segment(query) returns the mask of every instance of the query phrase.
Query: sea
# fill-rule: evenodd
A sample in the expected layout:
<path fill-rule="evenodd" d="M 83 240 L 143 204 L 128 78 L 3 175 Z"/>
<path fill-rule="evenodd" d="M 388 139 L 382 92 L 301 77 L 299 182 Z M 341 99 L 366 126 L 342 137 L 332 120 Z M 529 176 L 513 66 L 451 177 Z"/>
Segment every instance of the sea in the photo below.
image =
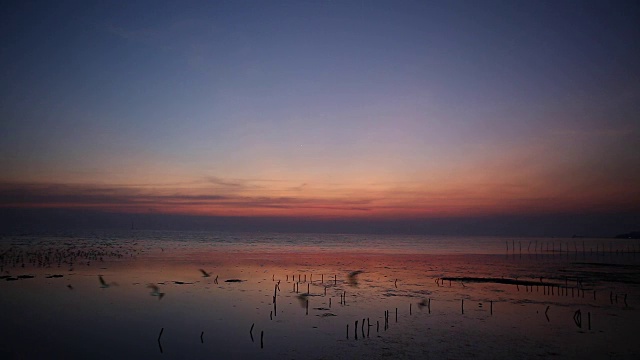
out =
<path fill-rule="evenodd" d="M 262 233 L 120 230 L 80 230 L 0 235 L 0 359 L 126 359 L 133 358 L 307 359 L 429 359 L 597 358 L 636 359 L 640 353 L 636 332 L 640 319 L 640 241 L 627 239 L 418 236 L 395 235 Z"/>

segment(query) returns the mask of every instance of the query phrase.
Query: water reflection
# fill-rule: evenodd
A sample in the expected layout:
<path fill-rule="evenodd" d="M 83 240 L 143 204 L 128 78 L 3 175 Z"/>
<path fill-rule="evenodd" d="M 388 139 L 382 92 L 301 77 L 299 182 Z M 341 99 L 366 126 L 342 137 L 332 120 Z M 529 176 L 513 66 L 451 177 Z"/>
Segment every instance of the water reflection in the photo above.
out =
<path fill-rule="evenodd" d="M 243 239 L 234 244 L 162 240 L 162 247 L 153 239 L 65 240 L 51 239 L 8 243 L 2 247 L 4 279 L 0 281 L 3 331 L 0 358 L 150 358 L 158 356 L 173 358 L 278 358 L 435 357 L 462 358 L 471 356 L 484 358 L 543 357 L 608 357 L 631 358 L 640 351 L 633 333 L 639 318 L 636 304 L 640 300 L 638 268 L 634 252 L 578 252 L 546 252 L 546 245 L 532 243 L 529 254 L 502 250 L 488 254 L 437 251 L 434 255 L 420 251 L 382 251 L 378 239 L 356 252 L 350 243 L 342 249 L 335 244 L 321 251 L 311 251 L 308 246 L 279 245 L 283 251 L 275 251 L 274 244 L 243 248 Z M 494 239 L 495 243 L 505 245 L 506 239 Z M 322 245 L 314 237 L 313 246 Z"/>

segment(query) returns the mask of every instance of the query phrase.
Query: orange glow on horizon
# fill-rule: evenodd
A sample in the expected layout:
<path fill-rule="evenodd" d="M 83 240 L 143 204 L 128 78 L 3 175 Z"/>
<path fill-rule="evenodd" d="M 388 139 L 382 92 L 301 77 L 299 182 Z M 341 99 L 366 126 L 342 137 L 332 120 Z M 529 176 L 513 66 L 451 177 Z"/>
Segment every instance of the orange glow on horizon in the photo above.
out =
<path fill-rule="evenodd" d="M 540 186 L 533 191 L 527 187 L 501 185 L 456 187 L 432 186 L 430 190 L 423 184 L 372 184 L 360 187 L 333 184 L 322 186 L 312 184 L 296 185 L 286 182 L 268 185 L 240 184 L 219 182 L 216 186 L 174 187 L 153 187 L 35 184 L 26 185 L 10 184 L 0 185 L 0 193 L 4 194 L 0 206 L 6 208 L 32 208 L 87 209 L 105 212 L 147 214 L 168 214 L 202 216 L 269 217 L 294 217 L 328 219 L 351 218 L 390 219 L 441 218 L 452 217 L 537 214 L 636 210 L 640 201 L 640 192 L 614 188 L 589 189 L 590 191 L 561 191 Z"/>

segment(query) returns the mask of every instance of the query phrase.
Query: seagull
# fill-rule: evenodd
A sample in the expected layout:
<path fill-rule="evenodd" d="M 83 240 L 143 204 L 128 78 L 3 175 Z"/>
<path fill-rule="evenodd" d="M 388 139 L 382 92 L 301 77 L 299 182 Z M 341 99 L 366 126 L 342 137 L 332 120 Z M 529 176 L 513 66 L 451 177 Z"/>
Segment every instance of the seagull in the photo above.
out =
<path fill-rule="evenodd" d="M 101 288 L 107 288 L 111 286 L 112 285 L 116 285 L 117 287 L 117 283 L 113 282 L 109 284 L 105 282 L 105 281 L 102 276 L 103 275 L 99 275 L 99 279 L 101 286 Z"/>
<path fill-rule="evenodd" d="M 159 292 L 159 288 L 157 285 L 153 284 L 149 284 L 148 283 L 147 288 L 153 289 L 152 290 L 150 294 L 152 296 L 158 296 L 158 297 L 160 301 L 165 294 L 166 293 L 163 293 Z"/>
<path fill-rule="evenodd" d="M 304 308 L 308 305 L 307 304 L 309 294 L 305 293 L 297 295 L 297 298 L 301 306 Z"/>
<path fill-rule="evenodd" d="M 102 275 L 99 275 L 99 279 L 101 286 L 101 288 L 108 288 L 109 286 L 110 285 L 106 283 L 103 278 Z"/>
<path fill-rule="evenodd" d="M 427 299 L 422 299 L 418 304 L 419 309 L 421 309 L 425 307 L 426 306 L 428 306 L 428 302 Z"/>
<path fill-rule="evenodd" d="M 357 276 L 358 275 L 361 273 L 365 272 L 361 270 L 356 270 L 358 271 L 353 271 L 348 274 L 348 280 L 350 285 L 355 287 L 356 286 L 358 285 Z"/>
<path fill-rule="evenodd" d="M 203 275 L 203 277 L 210 277 L 210 273 L 208 273 L 204 270 L 203 269 L 199 269 L 199 270 Z"/>

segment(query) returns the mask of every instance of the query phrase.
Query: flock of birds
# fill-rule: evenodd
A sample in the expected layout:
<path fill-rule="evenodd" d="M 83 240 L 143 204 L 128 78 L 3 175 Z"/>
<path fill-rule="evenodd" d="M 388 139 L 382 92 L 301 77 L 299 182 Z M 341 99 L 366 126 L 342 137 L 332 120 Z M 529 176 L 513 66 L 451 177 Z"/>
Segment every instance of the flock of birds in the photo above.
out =
<path fill-rule="evenodd" d="M 160 291 L 160 287 L 156 284 L 150 283 L 146 285 L 148 289 L 151 289 L 150 295 L 156 297 L 160 300 L 165 296 L 165 293 Z M 99 282 L 101 288 L 108 288 L 112 286 L 118 286 L 117 282 L 108 282 L 104 279 L 103 275 L 98 275 Z M 199 269 L 205 279 L 211 277 L 211 273 L 206 271 L 203 269 Z M 214 280 L 214 284 L 218 284 L 218 276 L 216 276 Z M 237 279 L 231 279 L 227 282 L 237 282 Z M 68 285 L 68 289 L 73 289 L 72 285 Z M 184 283 L 182 282 L 176 282 L 179 283 Z"/>

